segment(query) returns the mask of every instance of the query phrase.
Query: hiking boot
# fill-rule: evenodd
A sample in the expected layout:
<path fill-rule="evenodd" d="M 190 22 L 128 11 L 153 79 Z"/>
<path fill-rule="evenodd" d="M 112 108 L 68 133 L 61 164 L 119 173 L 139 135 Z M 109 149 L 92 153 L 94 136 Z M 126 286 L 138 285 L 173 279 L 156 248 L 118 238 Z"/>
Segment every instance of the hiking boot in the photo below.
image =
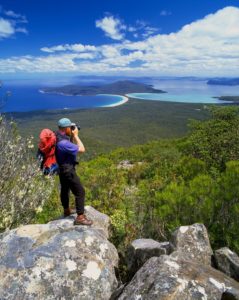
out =
<path fill-rule="evenodd" d="M 64 217 L 67 217 L 71 215 L 71 213 L 72 213 L 70 208 L 66 208 L 65 210 L 64 208 Z"/>
<path fill-rule="evenodd" d="M 88 225 L 88 226 L 93 224 L 93 222 L 91 220 L 87 219 L 87 217 L 83 214 L 79 215 L 78 214 L 74 222 L 74 225 Z"/>

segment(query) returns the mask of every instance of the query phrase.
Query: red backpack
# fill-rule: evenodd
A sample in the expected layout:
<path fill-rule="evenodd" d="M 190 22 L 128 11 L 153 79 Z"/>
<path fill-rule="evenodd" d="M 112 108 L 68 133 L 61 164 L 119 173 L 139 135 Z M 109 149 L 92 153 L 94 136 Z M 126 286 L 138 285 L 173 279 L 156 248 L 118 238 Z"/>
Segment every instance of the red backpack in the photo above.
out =
<path fill-rule="evenodd" d="M 49 129 L 43 129 L 40 134 L 39 137 L 40 139 L 38 147 L 38 158 L 41 162 L 41 170 L 42 168 L 44 174 L 46 175 L 50 174 L 54 174 L 58 173 L 58 168 L 56 160 L 55 152 L 56 142 L 56 136 L 54 132 Z"/>

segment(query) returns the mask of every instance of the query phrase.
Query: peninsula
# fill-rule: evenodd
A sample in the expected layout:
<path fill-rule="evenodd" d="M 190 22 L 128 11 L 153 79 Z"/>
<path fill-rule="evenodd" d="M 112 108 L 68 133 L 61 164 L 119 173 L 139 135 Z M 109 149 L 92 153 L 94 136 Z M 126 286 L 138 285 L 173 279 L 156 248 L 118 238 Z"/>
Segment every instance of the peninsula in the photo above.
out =
<path fill-rule="evenodd" d="M 142 83 L 126 80 L 118 81 L 113 83 L 101 85 L 89 85 L 85 86 L 81 85 L 67 85 L 60 87 L 52 87 L 42 88 L 39 92 L 46 93 L 57 94 L 73 96 L 86 95 L 109 94 L 117 94 L 122 95 L 130 93 L 165 93 L 165 91 L 155 89 L 150 85 Z"/>

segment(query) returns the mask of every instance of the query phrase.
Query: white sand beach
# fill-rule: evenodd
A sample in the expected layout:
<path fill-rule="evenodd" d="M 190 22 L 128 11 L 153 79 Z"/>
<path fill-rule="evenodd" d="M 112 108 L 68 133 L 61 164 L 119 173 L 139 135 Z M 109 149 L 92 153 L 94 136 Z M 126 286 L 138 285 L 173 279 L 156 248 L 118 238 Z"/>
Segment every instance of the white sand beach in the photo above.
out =
<path fill-rule="evenodd" d="M 112 96 L 116 96 L 120 98 L 121 100 L 117 102 L 112 104 L 100 106 L 103 107 L 114 107 L 124 104 L 129 101 L 128 97 L 120 95 L 109 95 Z M 104 96 L 104 94 L 99 94 L 100 96 Z M 107 97 L 107 94 L 106 95 Z"/>

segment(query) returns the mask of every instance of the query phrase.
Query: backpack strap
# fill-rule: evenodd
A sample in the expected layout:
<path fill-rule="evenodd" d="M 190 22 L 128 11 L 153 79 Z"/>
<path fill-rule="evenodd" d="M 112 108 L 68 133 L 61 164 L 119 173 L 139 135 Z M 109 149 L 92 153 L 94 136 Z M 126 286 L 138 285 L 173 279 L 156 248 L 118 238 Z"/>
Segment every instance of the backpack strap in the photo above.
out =
<path fill-rule="evenodd" d="M 55 132 L 56 138 L 56 144 L 63 140 L 70 140 L 70 137 L 65 134 L 63 134 L 59 131 L 57 131 Z"/>

